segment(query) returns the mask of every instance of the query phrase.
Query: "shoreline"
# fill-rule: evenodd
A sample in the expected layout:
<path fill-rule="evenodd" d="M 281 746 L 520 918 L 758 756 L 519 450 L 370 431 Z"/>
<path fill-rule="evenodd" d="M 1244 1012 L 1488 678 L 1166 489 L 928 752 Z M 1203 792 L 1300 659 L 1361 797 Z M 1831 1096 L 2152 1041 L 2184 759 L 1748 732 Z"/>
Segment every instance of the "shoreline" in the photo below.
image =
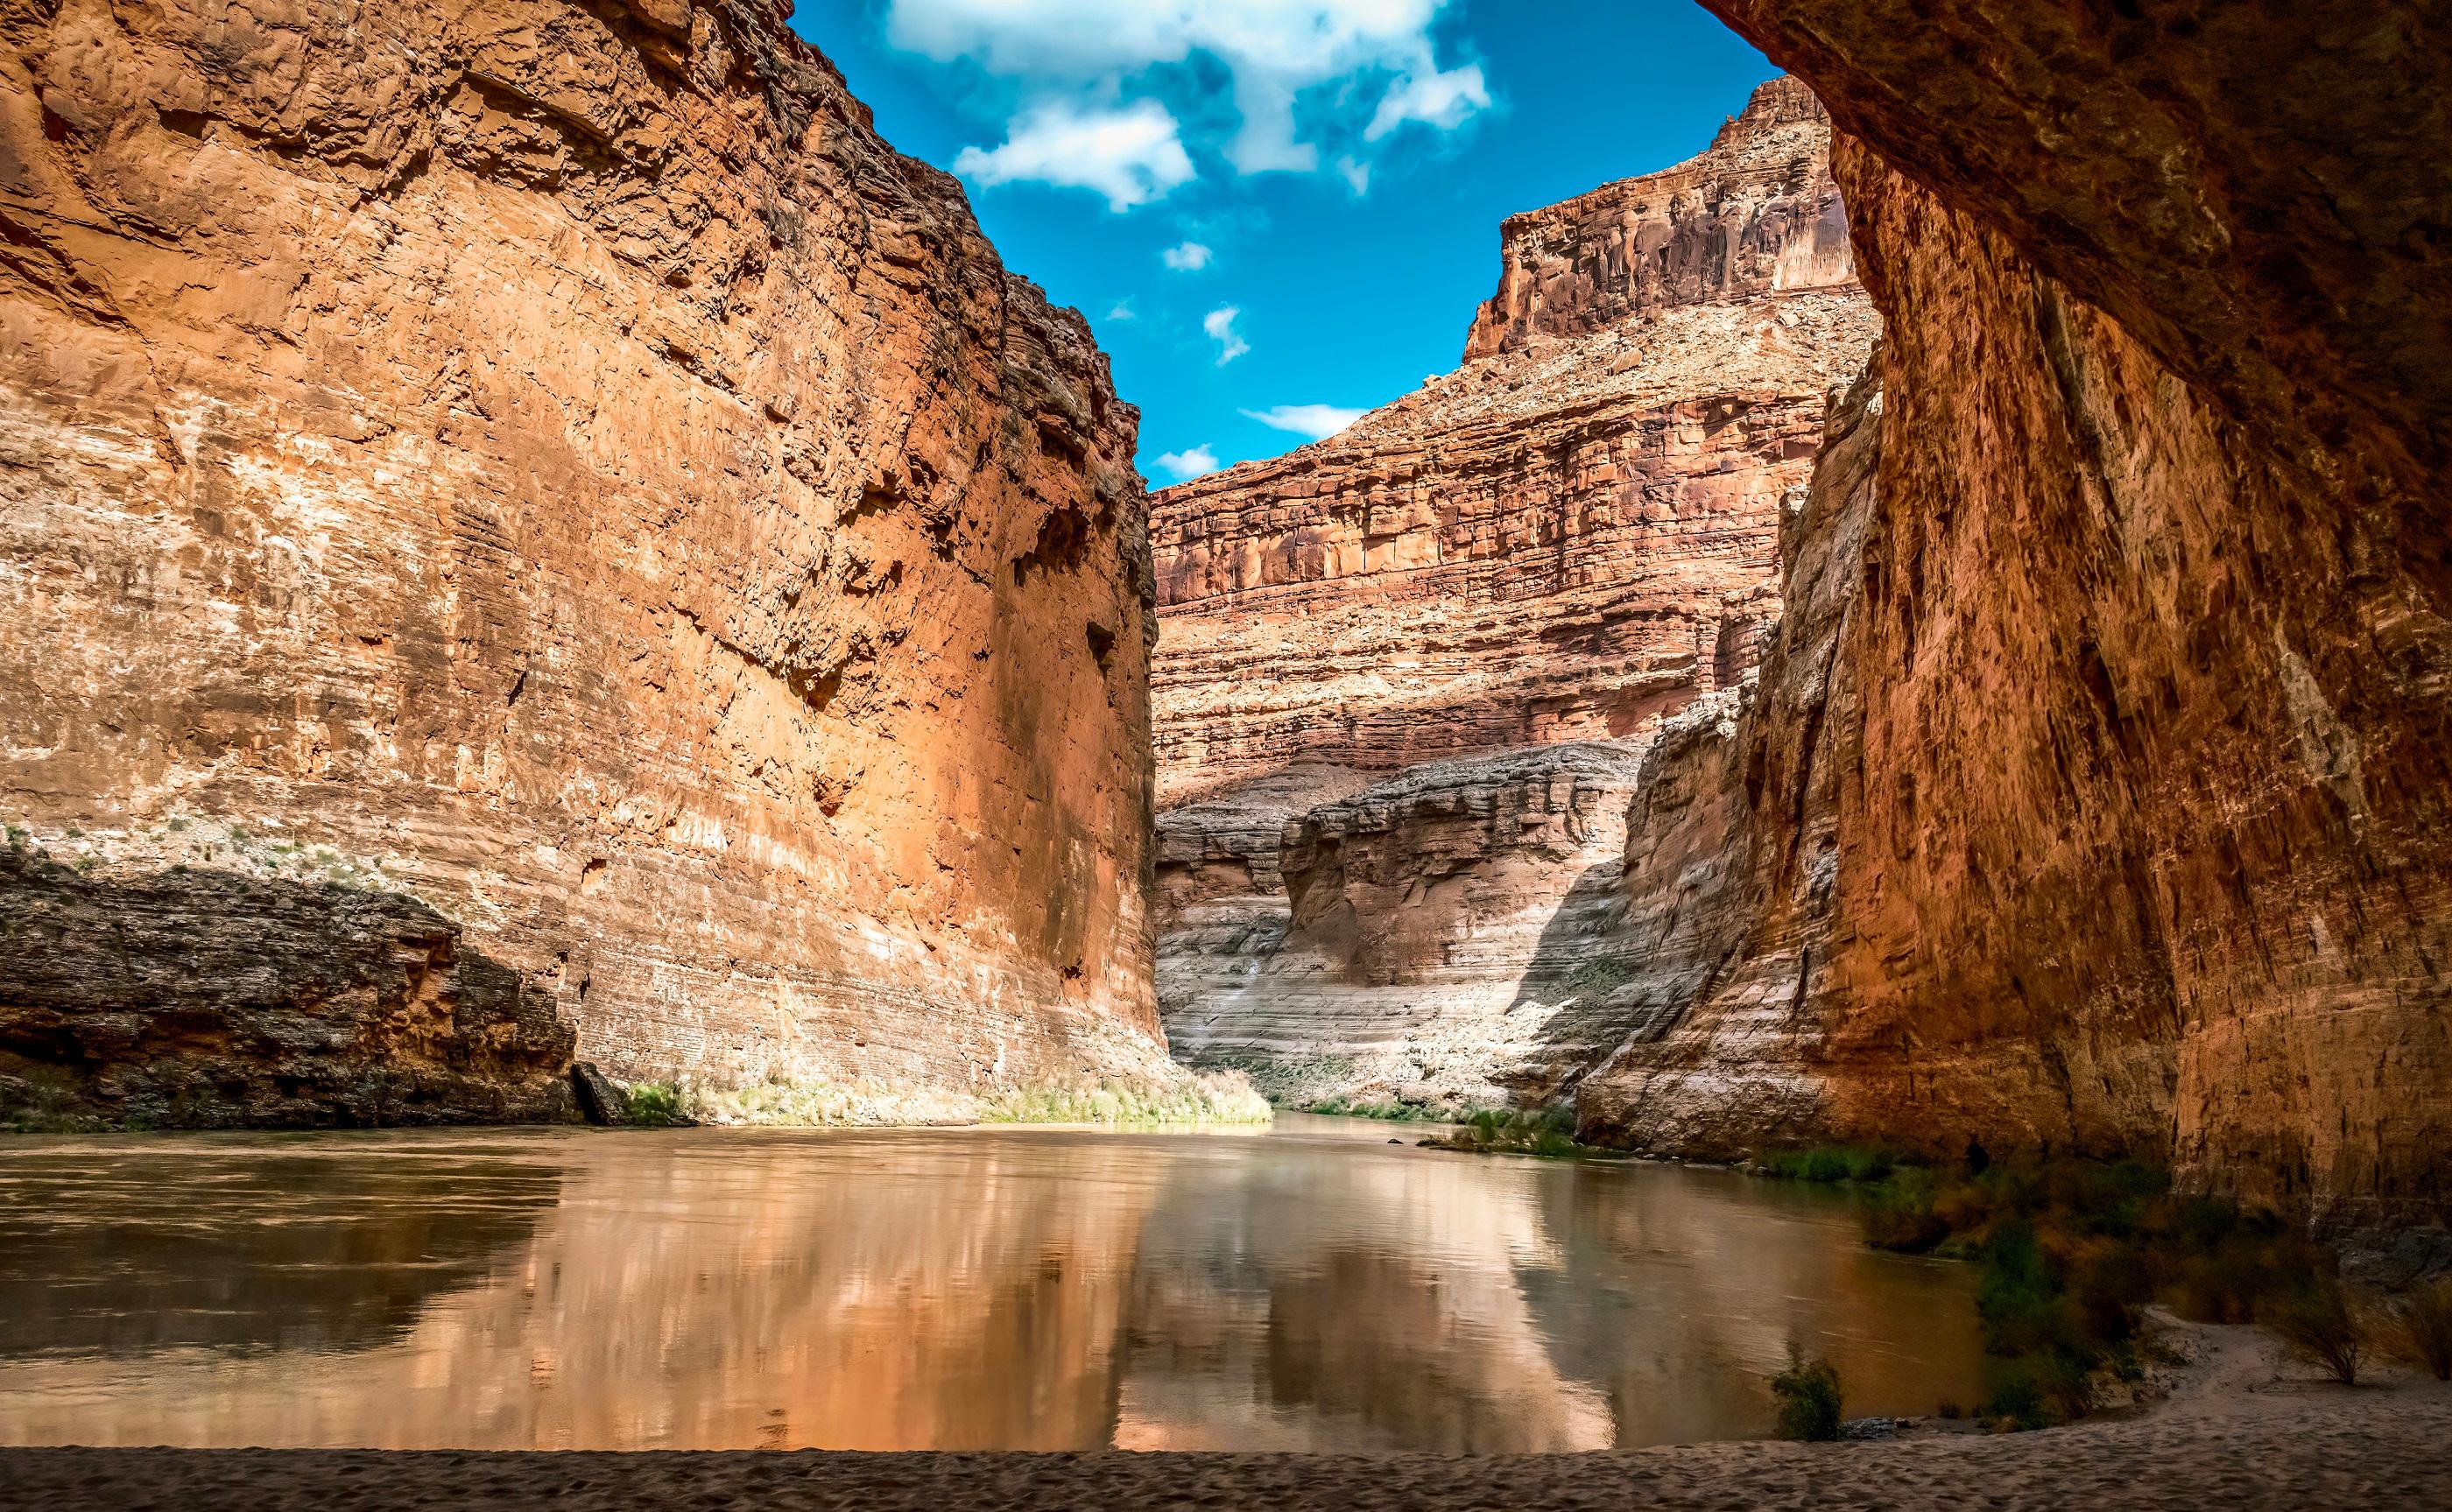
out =
<path fill-rule="evenodd" d="M 2401 1508 L 2438 1504 L 2452 1478 L 2452 1386 L 2394 1366 L 2360 1387 L 2339 1387 L 2280 1359 L 2277 1345 L 2252 1328 L 2184 1326 L 2196 1354 L 2165 1380 L 2162 1400 L 2066 1426 L 2018 1434 L 1911 1430 L 1893 1438 L 1824 1444 L 1750 1441 L 1626 1451 L 1473 1458 L 1149 1452 L 512 1451 L 0 1448 L 0 1480 L 22 1504 L 132 1512 L 353 1512 L 357 1509 L 474 1512 L 550 1504 L 575 1512 L 696 1504 L 898 1512 L 1125 1505 L 1275 1508 L 1296 1512 L 1458 1512 L 1501 1505 L 1529 1509 L 1693 1508 L 1897 1509 L 2115 1507 L 2155 1509 Z"/>

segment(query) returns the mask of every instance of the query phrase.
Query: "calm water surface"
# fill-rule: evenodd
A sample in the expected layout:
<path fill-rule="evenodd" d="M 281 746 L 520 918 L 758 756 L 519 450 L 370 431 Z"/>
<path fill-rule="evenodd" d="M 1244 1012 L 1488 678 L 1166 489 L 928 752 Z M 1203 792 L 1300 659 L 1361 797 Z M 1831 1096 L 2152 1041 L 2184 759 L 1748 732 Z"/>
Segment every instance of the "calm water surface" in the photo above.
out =
<path fill-rule="evenodd" d="M 1203 1449 L 1552 1451 L 1760 1436 L 1771 1422 L 1767 1383 L 1793 1341 L 1840 1364 L 1852 1414 L 1920 1412 L 1979 1396 L 1971 1275 L 1963 1267 L 1869 1251 L 1844 1196 L 1706 1170 L 1465 1157 L 1419 1150 L 1385 1125 L 1291 1116 L 1266 1134 L 1160 1136 L 1020 1130 L 602 1133 L 569 1131 L 15 1140 L 0 1144 L 0 1443 L 516 1448 Z"/>

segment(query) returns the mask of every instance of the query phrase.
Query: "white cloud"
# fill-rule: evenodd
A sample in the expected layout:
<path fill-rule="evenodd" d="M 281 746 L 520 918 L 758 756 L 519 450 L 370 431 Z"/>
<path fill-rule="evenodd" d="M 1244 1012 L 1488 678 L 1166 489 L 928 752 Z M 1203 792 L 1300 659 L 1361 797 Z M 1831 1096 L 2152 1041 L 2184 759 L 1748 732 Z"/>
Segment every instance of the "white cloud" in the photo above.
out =
<path fill-rule="evenodd" d="M 1174 117 L 1157 101 L 1145 100 L 1116 109 L 1080 109 L 1060 102 L 1042 104 L 1014 120 L 1007 143 L 992 150 L 967 147 L 954 164 L 958 173 L 986 187 L 1025 180 L 1092 189 L 1106 195 L 1111 208 L 1118 212 L 1158 199 L 1195 176 Z"/>
<path fill-rule="evenodd" d="M 1312 441 L 1323 440 L 1347 428 L 1368 412 L 1363 410 L 1324 404 L 1312 403 L 1275 406 L 1264 411 L 1241 410 L 1245 417 L 1274 429 L 1302 436 Z"/>
<path fill-rule="evenodd" d="M 1364 135 L 1366 141 L 1376 142 L 1410 122 L 1420 123 L 1440 130 L 1452 130 L 1477 112 L 1490 107 L 1492 100 L 1482 69 L 1477 64 L 1452 70 L 1401 78 L 1382 99 Z"/>
<path fill-rule="evenodd" d="M 1129 322 L 1139 318 L 1128 300 L 1117 302 L 1107 313 L 1106 319 L 1116 322 Z"/>
<path fill-rule="evenodd" d="M 1251 348 L 1236 327 L 1240 312 L 1239 306 L 1226 305 L 1212 311 L 1203 320 L 1203 330 L 1213 340 L 1218 343 L 1220 350 L 1216 364 L 1221 367 L 1247 354 Z"/>
<path fill-rule="evenodd" d="M 1219 463 L 1211 445 L 1204 443 L 1185 451 L 1165 453 L 1156 459 L 1156 464 L 1179 482 L 1219 471 Z"/>
<path fill-rule="evenodd" d="M 1296 102 L 1319 89 L 1331 126 L 1349 131 L 1361 108 L 1372 108 L 1366 139 L 1376 142 L 1409 121 L 1449 130 L 1492 102 L 1479 66 L 1442 69 L 1432 30 L 1451 0 L 891 0 L 886 31 L 891 44 L 941 61 L 973 60 L 997 76 L 1026 81 L 1041 96 L 1153 88 L 1152 70 L 1177 70 L 1199 54 L 1225 67 L 1240 125 L 1222 150 L 1239 172 L 1313 171 L 1321 164 L 1320 148 L 1297 128 Z M 1302 119 L 1317 129 L 1323 120 L 1309 102 Z"/>
<path fill-rule="evenodd" d="M 1169 269 L 1179 271 L 1198 271 L 1209 266 L 1214 257 L 1213 250 L 1205 245 L 1187 240 L 1178 245 L 1165 249 L 1161 254 L 1162 261 Z"/>
<path fill-rule="evenodd" d="M 1340 158 L 1336 165 L 1337 171 L 1344 177 L 1354 194 L 1358 198 L 1368 195 L 1372 174 L 1372 166 L 1349 156 Z"/>

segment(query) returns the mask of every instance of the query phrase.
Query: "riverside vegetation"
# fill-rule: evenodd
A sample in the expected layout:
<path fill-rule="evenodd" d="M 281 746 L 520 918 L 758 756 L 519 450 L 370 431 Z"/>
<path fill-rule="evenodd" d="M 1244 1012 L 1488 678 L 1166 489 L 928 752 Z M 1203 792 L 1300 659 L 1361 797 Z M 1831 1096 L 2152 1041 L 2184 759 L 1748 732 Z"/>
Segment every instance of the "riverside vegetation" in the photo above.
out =
<path fill-rule="evenodd" d="M 2142 1309 L 2158 1303 L 2189 1321 L 2212 1324 L 2261 1323 L 2278 1334 L 2294 1354 L 2349 1384 L 2380 1344 L 2442 1379 L 2452 1378 L 2452 1280 L 2440 1281 L 2390 1306 L 2360 1295 L 2342 1280 L 2336 1255 L 2272 1212 L 2174 1189 L 2167 1170 L 2138 1162 L 2029 1158 L 1994 1163 L 1978 1149 L 1955 1167 L 1928 1166 L 1878 1148 L 1826 1147 L 1765 1155 L 1749 1168 L 1768 1177 L 1861 1188 L 1867 1236 L 1876 1248 L 1968 1260 L 1983 1268 L 1978 1306 L 1990 1369 L 1979 1416 L 2001 1427 L 2034 1428 L 2072 1420 L 2090 1410 L 2104 1379 L 2131 1384 L 2145 1376 L 2147 1350 Z"/>

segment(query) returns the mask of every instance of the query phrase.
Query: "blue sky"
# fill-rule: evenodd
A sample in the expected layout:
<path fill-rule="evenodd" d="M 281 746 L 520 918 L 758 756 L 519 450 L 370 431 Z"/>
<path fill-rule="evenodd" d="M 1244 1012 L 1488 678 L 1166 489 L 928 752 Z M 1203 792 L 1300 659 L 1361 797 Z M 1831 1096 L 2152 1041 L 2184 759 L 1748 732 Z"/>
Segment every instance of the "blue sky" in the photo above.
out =
<path fill-rule="evenodd" d="M 1009 265 L 1089 315 L 1124 397 L 1143 409 L 1141 466 L 1157 487 L 1203 468 L 1279 454 L 1455 366 L 1473 306 L 1496 286 L 1498 225 L 1505 216 L 1692 156 L 1773 67 L 1690 0 L 800 0 L 794 26 L 836 61 L 895 147 L 963 176 L 979 217 Z"/>

